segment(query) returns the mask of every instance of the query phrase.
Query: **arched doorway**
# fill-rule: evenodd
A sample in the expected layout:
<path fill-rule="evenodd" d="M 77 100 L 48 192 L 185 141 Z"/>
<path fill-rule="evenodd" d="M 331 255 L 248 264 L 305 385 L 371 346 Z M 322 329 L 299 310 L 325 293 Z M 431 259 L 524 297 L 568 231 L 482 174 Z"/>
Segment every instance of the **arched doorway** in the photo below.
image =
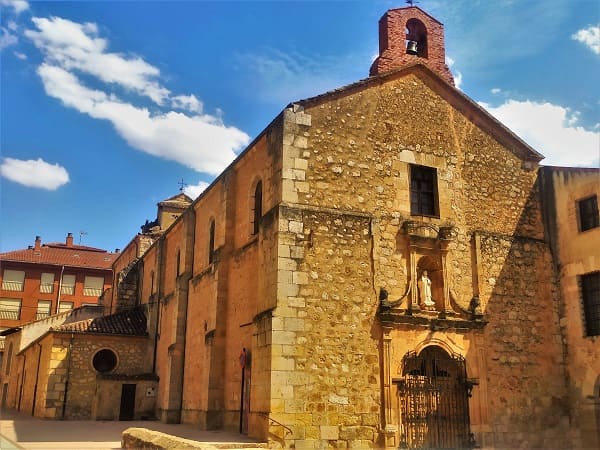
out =
<path fill-rule="evenodd" d="M 401 442 L 400 447 L 412 449 L 467 449 L 473 447 L 473 440 L 470 431 L 468 401 L 471 385 L 466 378 L 466 366 L 464 358 L 459 355 L 449 355 L 443 348 L 436 346 L 425 347 L 419 354 L 411 351 L 404 356 L 402 373 L 403 377 L 398 383 Z"/>

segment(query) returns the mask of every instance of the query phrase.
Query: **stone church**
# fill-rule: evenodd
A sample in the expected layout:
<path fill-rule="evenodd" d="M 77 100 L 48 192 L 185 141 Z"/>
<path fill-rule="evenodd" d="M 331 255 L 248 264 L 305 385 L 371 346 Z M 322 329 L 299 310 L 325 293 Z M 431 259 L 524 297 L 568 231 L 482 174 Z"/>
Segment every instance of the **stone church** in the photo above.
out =
<path fill-rule="evenodd" d="M 183 198 L 168 199 L 180 205 L 173 214 L 163 214 L 131 241 L 115 263 L 113 291 L 105 296 L 104 331 L 116 316 L 146 317 L 146 329 L 131 336 L 96 332 L 89 324 L 74 333 L 74 324 L 55 329 L 72 339 L 96 339 L 95 353 L 82 362 L 98 372 L 85 383 L 106 386 L 74 401 L 59 384 L 52 409 L 37 401 L 35 415 L 51 418 L 61 408 L 65 418 L 110 418 L 110 411 L 97 415 L 98 394 L 122 409 L 125 401 L 135 419 L 151 413 L 162 421 L 191 423 L 203 428 L 237 430 L 277 447 L 304 449 L 331 448 L 492 449 L 511 448 L 599 448 L 600 411 L 600 233 L 597 198 L 600 193 L 600 170 L 540 167 L 541 155 L 456 88 L 445 60 L 443 25 L 415 5 L 387 11 L 379 23 L 380 51 L 365 80 L 289 105 L 191 205 Z M 65 337 L 57 345 L 55 368 L 71 367 Z M 135 342 L 136 364 L 120 342 Z M 21 349 L 20 356 L 36 350 L 34 344 Z"/>

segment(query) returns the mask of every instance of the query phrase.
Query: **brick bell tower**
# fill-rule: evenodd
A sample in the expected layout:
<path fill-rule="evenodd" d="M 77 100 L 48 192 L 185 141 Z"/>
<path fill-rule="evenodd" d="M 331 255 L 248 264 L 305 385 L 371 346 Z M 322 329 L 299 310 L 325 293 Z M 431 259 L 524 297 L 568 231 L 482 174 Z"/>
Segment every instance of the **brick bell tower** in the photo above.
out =
<path fill-rule="evenodd" d="M 370 67 L 370 76 L 382 74 L 388 71 L 417 63 L 425 64 L 449 83 L 454 85 L 454 79 L 445 61 L 444 25 L 416 6 L 407 7 L 388 10 L 379 21 L 379 55 Z"/>

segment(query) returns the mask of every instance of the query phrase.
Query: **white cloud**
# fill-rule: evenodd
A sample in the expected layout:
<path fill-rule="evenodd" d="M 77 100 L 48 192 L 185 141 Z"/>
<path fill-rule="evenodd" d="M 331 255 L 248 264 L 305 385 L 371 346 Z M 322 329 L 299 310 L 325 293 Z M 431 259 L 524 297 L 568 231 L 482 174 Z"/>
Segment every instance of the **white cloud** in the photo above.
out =
<path fill-rule="evenodd" d="M 66 169 L 58 164 L 51 164 L 46 162 L 40 158 L 36 160 L 22 160 L 6 157 L 0 165 L 0 175 L 12 181 L 25 186 L 50 190 L 55 190 L 69 182 L 69 175 Z"/>
<path fill-rule="evenodd" d="M 109 121 L 121 137 L 131 146 L 152 155 L 175 161 L 201 172 L 216 174 L 225 168 L 235 157 L 235 152 L 247 145 L 250 139 L 248 135 L 239 129 L 224 124 L 219 113 L 212 115 L 203 113 L 203 103 L 193 95 L 172 95 L 159 81 L 160 71 L 140 58 L 107 52 L 108 42 L 99 36 L 98 25 L 91 23 L 78 23 L 57 17 L 32 19 L 37 29 L 24 32 L 44 54 L 44 61 L 37 69 L 47 94 L 62 101 L 64 105 L 96 119 Z M 146 108 L 124 100 L 119 94 L 109 91 L 108 87 L 116 85 L 125 88 L 127 93 L 134 92 L 148 97 L 160 106 L 170 106 L 181 111 L 166 110 L 150 111 Z M 108 85 L 105 89 L 101 83 L 97 89 L 90 89 L 77 77 L 80 73 L 94 78 Z"/>
<path fill-rule="evenodd" d="M 105 39 L 98 37 L 98 26 L 93 23 L 78 23 L 58 17 L 31 19 L 39 31 L 26 29 L 25 33 L 44 54 L 48 62 L 58 65 L 68 70 L 76 70 L 93 76 L 106 83 L 113 83 L 148 97 L 161 106 L 170 94 L 169 90 L 160 85 L 156 79 L 160 74 L 159 69 L 147 63 L 141 58 L 134 56 L 129 57 L 118 53 L 111 53 L 107 52 L 108 43 Z"/>
<path fill-rule="evenodd" d="M 16 44 L 18 41 L 17 37 L 13 34 L 6 28 L 2 27 L 0 27 L 0 50 L 1 50 L 9 46 Z"/>
<path fill-rule="evenodd" d="M 579 41 L 585 45 L 596 54 L 600 55 L 600 25 L 595 26 L 590 26 L 586 28 L 579 30 L 570 37 L 575 40 Z"/>
<path fill-rule="evenodd" d="M 208 183 L 201 181 L 196 185 L 192 185 L 184 187 L 183 192 L 190 197 L 190 198 L 195 199 L 209 186 L 209 183 Z"/>
<path fill-rule="evenodd" d="M 201 113 L 203 109 L 203 105 L 193 94 L 188 96 L 182 95 L 172 97 L 171 102 L 172 107 L 189 111 L 197 113 Z"/>
<path fill-rule="evenodd" d="M 21 13 L 29 8 L 29 4 L 27 1 L 21 0 L 0 0 L 0 5 L 3 6 L 12 7 L 17 14 Z"/>
<path fill-rule="evenodd" d="M 501 122 L 513 131 L 532 147 L 546 157 L 542 162 L 546 165 L 567 166 L 598 166 L 600 158 L 600 133 L 587 130 L 577 125 L 578 119 L 578 113 L 558 105 L 528 101 L 508 100 L 504 103 L 495 107 L 485 103 L 479 103 Z"/>
<path fill-rule="evenodd" d="M 225 126 L 219 118 L 207 114 L 191 116 L 172 111 L 152 115 L 147 109 L 123 102 L 113 95 L 109 95 L 104 92 L 87 88 L 71 73 L 59 67 L 43 64 L 37 70 L 42 80 L 47 94 L 61 100 L 66 106 L 71 107 L 94 118 L 110 121 L 118 133 L 133 147 L 153 155 L 176 161 L 198 171 L 218 175 L 235 157 L 235 152 L 249 143 L 249 136 L 238 128 Z"/>
<path fill-rule="evenodd" d="M 19 52 L 15 51 L 14 54 L 17 58 L 21 60 L 25 60 L 27 59 L 27 55 L 21 52 Z"/>
<path fill-rule="evenodd" d="M 489 91 L 493 94 L 496 95 L 501 93 L 503 91 L 499 88 L 493 88 Z"/>

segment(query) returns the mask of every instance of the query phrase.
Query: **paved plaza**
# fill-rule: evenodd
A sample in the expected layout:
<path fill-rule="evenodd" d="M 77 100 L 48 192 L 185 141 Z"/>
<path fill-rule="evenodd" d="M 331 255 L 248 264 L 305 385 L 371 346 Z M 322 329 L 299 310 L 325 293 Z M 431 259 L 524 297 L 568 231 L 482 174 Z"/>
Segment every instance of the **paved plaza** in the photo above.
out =
<path fill-rule="evenodd" d="M 94 449 L 111 450 L 121 448 L 121 433 L 126 429 L 132 427 L 146 428 L 181 437 L 205 443 L 218 443 L 222 449 L 224 444 L 230 443 L 232 448 L 240 448 L 244 443 L 255 444 L 256 441 L 240 434 L 223 431 L 208 431 L 200 430 L 192 425 L 176 424 L 167 424 L 156 421 L 63 421 L 34 418 L 25 414 L 1 410 L 0 415 L 0 450 L 28 449 L 47 450 L 53 449 L 68 450 Z"/>

